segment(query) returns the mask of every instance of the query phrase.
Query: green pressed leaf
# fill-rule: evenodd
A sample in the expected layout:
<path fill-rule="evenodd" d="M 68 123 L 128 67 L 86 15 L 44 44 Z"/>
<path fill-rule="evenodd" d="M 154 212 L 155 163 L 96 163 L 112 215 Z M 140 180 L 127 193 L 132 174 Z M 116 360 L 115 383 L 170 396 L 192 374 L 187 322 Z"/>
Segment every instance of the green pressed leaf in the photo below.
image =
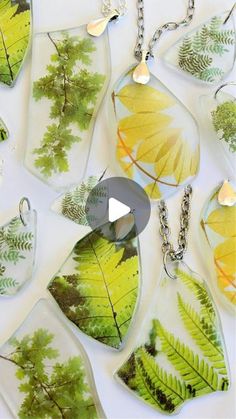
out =
<path fill-rule="evenodd" d="M 11 278 L 2 278 L 0 274 L 0 295 L 2 295 L 6 294 L 8 289 L 13 288 L 14 288 L 18 285 L 17 281 Z"/>
<path fill-rule="evenodd" d="M 212 112 L 212 121 L 216 132 L 220 134 L 220 139 L 226 142 L 229 146 L 229 148 L 232 153 L 236 152 L 236 101 L 227 101 L 217 106 L 215 111 Z"/>
<path fill-rule="evenodd" d="M 129 328 L 137 302 L 139 279 L 139 265 L 136 241 L 130 241 L 122 242 L 118 245 L 100 237 L 94 231 L 76 244 L 72 254 L 75 265 L 75 270 L 70 273 L 71 269 L 71 259 L 63 266 L 62 271 L 66 270 L 67 274 L 58 273 L 49 286 L 50 291 L 66 316 L 84 332 L 98 341 L 116 348 L 121 346 Z"/>
<path fill-rule="evenodd" d="M 4 0 L 0 0 L 0 82 L 1 82 L 10 86 L 14 83 L 19 72 L 28 47 L 30 35 L 30 5 L 26 4 L 27 7 L 22 10 L 19 0 L 14 2 Z"/>
<path fill-rule="evenodd" d="M 0 117 L 0 142 L 2 142 L 8 139 L 9 135 L 9 133 L 6 126 L 5 125 L 1 119 Z"/>

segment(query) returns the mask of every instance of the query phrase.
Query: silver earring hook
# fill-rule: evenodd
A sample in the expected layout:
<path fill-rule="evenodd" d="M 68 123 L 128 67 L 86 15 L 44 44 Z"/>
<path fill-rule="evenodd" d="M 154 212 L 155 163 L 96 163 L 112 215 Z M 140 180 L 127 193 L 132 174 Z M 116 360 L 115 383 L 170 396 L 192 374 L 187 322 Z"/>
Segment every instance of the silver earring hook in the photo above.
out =
<path fill-rule="evenodd" d="M 24 226 L 27 226 L 27 223 L 25 219 L 25 212 L 30 212 L 31 210 L 31 205 L 29 199 L 25 197 L 24 197 L 20 200 L 19 205 L 19 214 L 21 221 Z M 24 206 L 27 206 L 27 210 L 25 210 Z"/>
<path fill-rule="evenodd" d="M 226 18 L 224 22 L 222 23 L 224 24 L 228 23 L 227 22 L 230 18 L 232 14 L 233 13 L 236 6 L 236 3 L 234 3 L 234 4 Z"/>
<path fill-rule="evenodd" d="M 236 86 L 236 82 L 232 81 L 233 82 L 228 82 L 223 84 L 217 89 L 215 93 L 214 98 L 217 99 L 217 96 L 220 91 L 224 88 L 228 86 Z"/>
<path fill-rule="evenodd" d="M 175 280 L 177 279 L 176 275 L 172 274 L 169 270 L 167 266 L 167 260 L 170 255 L 170 251 L 169 250 L 165 252 L 163 258 L 163 264 L 165 272 L 170 279 Z"/>

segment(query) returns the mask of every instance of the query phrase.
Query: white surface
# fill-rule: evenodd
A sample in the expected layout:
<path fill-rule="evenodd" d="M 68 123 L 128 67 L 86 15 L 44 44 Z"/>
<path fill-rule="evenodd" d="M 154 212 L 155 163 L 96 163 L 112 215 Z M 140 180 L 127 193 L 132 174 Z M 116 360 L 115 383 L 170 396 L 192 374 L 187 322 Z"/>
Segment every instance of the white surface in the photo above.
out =
<path fill-rule="evenodd" d="M 0 301 L 0 344 L 4 343 L 22 322 L 37 300 L 45 294 L 45 289 L 50 279 L 64 261 L 77 239 L 82 237 L 89 230 L 78 226 L 49 211 L 51 203 L 58 195 L 24 169 L 22 162 L 25 146 L 30 68 L 30 56 L 14 89 L 0 88 L 0 112 L 11 132 L 10 141 L 0 145 L 0 155 L 4 160 L 4 178 L 0 190 L 0 225 L 16 214 L 18 202 L 22 196 L 28 196 L 38 212 L 38 245 L 34 281 L 16 298 Z M 158 232 L 157 211 L 155 207 L 150 222 L 140 238 L 141 242 L 143 273 L 143 284 L 140 308 L 126 347 L 121 353 L 115 353 L 90 340 L 77 331 L 76 334 L 85 348 L 91 361 L 100 398 L 108 419 L 142 419 L 161 418 L 162 415 L 138 400 L 113 380 L 112 374 L 127 356 L 133 346 L 135 338 L 152 296 L 161 268 L 160 242 Z M 199 238 L 199 216 L 202 206 L 210 192 L 222 179 L 227 178 L 227 171 L 220 160 L 216 160 L 207 141 L 207 133 L 201 129 L 201 171 L 194 184 L 194 193 L 189 248 L 185 260 L 191 268 L 206 278 L 210 278 Z M 178 417 L 182 419 L 232 419 L 236 417 L 235 396 L 236 365 L 235 320 L 216 299 L 220 312 L 231 369 L 232 385 L 230 391 L 200 398 L 185 405 Z M 99 15 L 100 0 L 34 0 L 34 31 L 48 30 L 74 26 L 84 23 Z M 129 7 L 129 14 L 120 24 L 111 26 L 110 34 L 113 67 L 112 82 L 116 80 L 133 61 L 133 50 L 136 34 L 136 0 L 131 0 Z M 169 69 L 157 57 L 152 70 L 186 105 L 198 119 L 198 96 L 209 93 L 212 89 L 186 80 Z M 183 16 L 186 4 L 186 0 L 146 0 L 146 19 L 149 23 L 146 33 L 149 37 L 157 25 Z M 109 136 L 109 124 L 105 101 L 99 115 L 94 137 L 90 165 L 99 172 L 109 163 L 108 143 L 112 140 Z M 196 16 L 191 27 L 232 6 L 232 0 L 196 0 Z M 178 230 L 180 196 L 176 196 L 168 201 L 170 212 L 173 235 Z M 160 44 L 159 53 L 164 52 L 181 35 L 188 31 L 187 28 L 165 35 Z M 11 418 L 0 398 L 0 419 Z M 167 310 L 172 305 L 170 300 L 167 304 Z M 229 79 L 233 79 L 232 73 Z"/>
<path fill-rule="evenodd" d="M 130 210 L 131 210 L 130 207 L 121 202 L 114 198 L 110 198 L 109 201 L 109 220 L 110 222 L 114 222 L 124 216 L 128 214 L 129 214 Z"/>

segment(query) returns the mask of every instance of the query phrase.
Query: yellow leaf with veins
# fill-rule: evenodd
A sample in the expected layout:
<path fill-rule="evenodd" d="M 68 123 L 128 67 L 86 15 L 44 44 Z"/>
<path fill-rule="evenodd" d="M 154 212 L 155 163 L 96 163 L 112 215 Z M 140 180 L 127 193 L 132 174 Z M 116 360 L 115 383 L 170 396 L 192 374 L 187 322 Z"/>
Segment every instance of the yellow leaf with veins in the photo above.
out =
<path fill-rule="evenodd" d="M 234 207 L 223 207 L 223 206 L 213 211 L 209 216 L 205 224 L 215 232 L 219 234 L 224 237 L 232 237 L 236 236 L 236 206 Z"/>
<path fill-rule="evenodd" d="M 151 199 L 160 199 L 161 197 L 161 193 L 157 183 L 155 182 L 153 183 L 151 183 L 146 186 L 145 189 L 146 192 Z"/>
<path fill-rule="evenodd" d="M 137 155 L 137 159 L 144 162 L 151 162 L 155 163 L 163 156 L 169 152 L 172 146 L 176 143 L 180 136 L 182 130 L 178 129 L 169 128 L 163 131 L 152 137 L 147 141 L 141 143 L 138 150 Z"/>

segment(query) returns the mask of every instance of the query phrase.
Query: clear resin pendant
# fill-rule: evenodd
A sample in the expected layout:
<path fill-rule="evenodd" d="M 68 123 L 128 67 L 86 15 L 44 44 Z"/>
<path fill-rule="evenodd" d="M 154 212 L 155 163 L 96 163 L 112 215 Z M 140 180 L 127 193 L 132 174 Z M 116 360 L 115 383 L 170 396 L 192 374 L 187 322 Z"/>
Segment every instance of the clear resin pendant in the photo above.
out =
<path fill-rule="evenodd" d="M 123 345 L 137 307 L 140 284 L 140 274 L 138 240 L 136 239 L 112 242 L 102 237 L 98 228 L 76 243 L 75 247 L 62 267 L 49 284 L 49 290 L 67 318 L 71 320 L 81 331 L 100 342 L 116 349 L 121 349 Z M 110 222 L 108 228 L 112 227 Z"/>
<path fill-rule="evenodd" d="M 236 222 L 236 212 L 235 197 L 236 187 L 233 183 L 229 183 L 231 189 L 227 189 L 223 196 L 221 192 L 222 190 L 222 184 L 215 189 L 211 194 L 204 207 L 201 217 L 201 228 L 204 234 L 204 241 L 207 245 L 208 249 L 210 248 L 212 253 L 209 259 L 212 273 L 212 280 L 218 296 L 227 306 L 235 311 L 236 309 Z M 219 198 L 221 203 L 219 203 Z"/>
<path fill-rule="evenodd" d="M 37 218 L 36 211 L 30 210 L 25 212 L 23 222 L 19 215 L 2 227 L 0 227 L 0 296 L 9 296 L 14 295 L 21 289 L 24 284 L 32 278 L 35 257 L 36 243 L 36 226 Z"/>
<path fill-rule="evenodd" d="M 236 48 L 234 19 L 231 11 L 213 17 L 208 21 L 178 40 L 176 44 L 168 50 L 164 57 L 167 63 L 188 75 L 189 75 L 200 81 L 210 83 L 218 83 L 226 77 L 234 67 Z"/>
<path fill-rule="evenodd" d="M 186 184 L 191 182 L 197 174 L 199 166 L 199 136 L 196 123 L 192 116 L 184 106 L 155 76 L 151 74 L 149 84 L 145 85 L 136 83 L 133 79 L 134 67 L 132 67 L 116 84 L 112 94 L 112 100 L 115 119 L 116 143 L 113 147 L 113 154 L 121 175 L 125 176 L 135 181 L 143 187 L 151 199 L 158 199 L 165 198 L 176 192 Z"/>
<path fill-rule="evenodd" d="M 58 311 L 46 300 L 40 300 L 35 306 L 20 328 L 16 331 L 9 341 L 0 348 L 0 360 L 1 376 L 0 389 L 14 416 L 21 418 L 49 418 L 73 419 L 77 418 L 92 419 L 105 417 L 97 395 L 89 361 L 82 347 L 65 324 Z"/>
<path fill-rule="evenodd" d="M 116 373 L 116 377 L 135 395 L 151 406 L 166 414 L 174 414 L 179 412 L 184 403 L 192 399 L 214 392 L 227 390 L 229 386 L 229 376 L 227 370 L 227 363 L 220 321 L 209 291 L 204 282 L 182 262 L 177 262 L 175 266 L 175 274 L 178 279 L 172 280 L 163 272 L 161 279 L 149 311 L 142 327 L 142 332 L 139 337 L 134 351 Z"/>
<path fill-rule="evenodd" d="M 0 117 L 0 143 L 3 142 L 8 139 L 9 135 L 8 129 L 7 128 L 2 119 Z"/>
<path fill-rule="evenodd" d="M 56 190 L 65 190 L 75 184 L 83 177 L 87 163 L 96 115 L 108 85 L 110 72 L 110 61 L 108 39 L 107 32 L 102 38 L 93 38 L 88 35 L 84 25 L 78 28 L 55 32 L 37 34 L 34 38 L 32 64 L 32 87 L 29 111 L 28 142 L 25 161 L 26 167 L 33 173 Z"/>
<path fill-rule="evenodd" d="M 205 121 L 206 127 L 211 134 L 212 144 L 213 146 L 218 148 L 218 159 L 220 159 L 226 167 L 227 171 L 231 171 L 233 177 L 235 175 L 236 159 L 236 99 L 231 95 L 220 90 L 217 94 L 213 93 L 210 95 L 205 95 L 200 98 L 201 110 L 202 115 Z"/>
<path fill-rule="evenodd" d="M 30 0 L 20 1 L 22 0 L 0 0 L 0 34 L 1 32 L 0 41 L 0 82 L 9 86 L 13 86 L 20 71 L 30 43 L 31 29 L 31 4 Z"/>

